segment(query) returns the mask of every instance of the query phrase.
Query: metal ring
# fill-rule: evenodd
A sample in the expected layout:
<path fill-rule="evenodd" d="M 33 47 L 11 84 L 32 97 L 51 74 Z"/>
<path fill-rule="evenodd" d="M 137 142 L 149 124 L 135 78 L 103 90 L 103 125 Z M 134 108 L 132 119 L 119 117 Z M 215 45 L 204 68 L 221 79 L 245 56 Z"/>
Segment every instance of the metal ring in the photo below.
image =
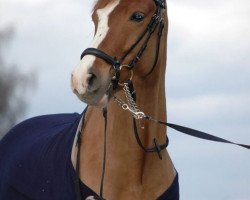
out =
<path fill-rule="evenodd" d="M 121 65 L 120 67 L 120 71 L 123 67 L 127 67 L 130 71 L 130 76 L 129 80 L 131 81 L 133 77 L 133 70 L 131 70 L 129 65 Z M 123 87 L 124 85 L 124 83 L 122 83 L 118 82 L 118 85 Z"/>
<path fill-rule="evenodd" d="M 127 104 L 123 104 L 122 107 L 123 110 L 128 110 L 129 108 Z"/>
<path fill-rule="evenodd" d="M 121 71 L 123 67 L 127 67 L 129 70 L 131 68 L 130 65 L 120 65 L 120 69 Z"/>

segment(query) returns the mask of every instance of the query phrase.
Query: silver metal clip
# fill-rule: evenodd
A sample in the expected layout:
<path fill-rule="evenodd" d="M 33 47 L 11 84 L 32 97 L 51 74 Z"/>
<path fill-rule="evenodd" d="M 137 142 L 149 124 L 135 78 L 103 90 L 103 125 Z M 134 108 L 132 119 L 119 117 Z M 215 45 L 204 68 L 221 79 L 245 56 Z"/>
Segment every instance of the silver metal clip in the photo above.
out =
<path fill-rule="evenodd" d="M 132 110 L 127 104 L 123 104 L 122 106 L 123 110 L 126 110 L 132 113 L 135 119 L 142 119 L 146 117 L 146 116 L 143 112 L 139 111 L 139 112 Z"/>

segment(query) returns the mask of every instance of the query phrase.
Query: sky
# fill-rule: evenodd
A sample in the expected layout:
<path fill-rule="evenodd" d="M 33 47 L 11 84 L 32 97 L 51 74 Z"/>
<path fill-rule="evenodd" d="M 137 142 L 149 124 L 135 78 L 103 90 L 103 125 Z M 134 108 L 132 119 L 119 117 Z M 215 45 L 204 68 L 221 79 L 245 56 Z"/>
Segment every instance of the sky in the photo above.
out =
<path fill-rule="evenodd" d="M 168 60 L 166 78 L 168 121 L 208 132 L 236 142 L 250 144 L 250 25 L 250 0 L 168 0 L 169 27 L 168 48 Z M 0 28 L 12 24 L 15 28 L 15 37 L 6 54 L 7 61 L 18 65 L 24 74 L 34 70 L 38 75 L 38 83 L 37 90 L 31 93 L 28 99 L 29 108 L 26 114 L 20 121 L 33 116 L 53 113 L 74 112 L 81 112 L 85 106 L 72 93 L 70 87 L 70 74 L 73 68 L 78 64 L 81 52 L 90 44 L 94 31 L 90 16 L 94 0 L 0 0 Z M 170 145 L 168 149 L 180 177 L 180 188 L 181 200 L 250 200 L 250 151 L 239 147 L 223 144 L 213 143 L 189 137 L 169 129 Z"/>

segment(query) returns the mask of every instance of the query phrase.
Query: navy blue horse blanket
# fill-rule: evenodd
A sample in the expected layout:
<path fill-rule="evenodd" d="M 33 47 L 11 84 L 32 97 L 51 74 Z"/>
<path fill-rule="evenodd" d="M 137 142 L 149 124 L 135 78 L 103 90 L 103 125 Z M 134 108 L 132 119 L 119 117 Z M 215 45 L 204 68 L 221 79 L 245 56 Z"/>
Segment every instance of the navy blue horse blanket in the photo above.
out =
<path fill-rule="evenodd" d="M 75 189 L 75 182 L 76 174 L 71 159 L 71 153 L 75 137 L 82 115 L 75 113 L 73 114 L 64 114 L 48 115 L 32 118 L 21 123 L 9 131 L 9 132 L 0 142 L 0 200 L 76 200 Z M 178 200 L 179 196 L 178 175 L 172 185 L 158 200 Z M 97 194 L 81 182 L 80 187 L 83 200 L 89 196 L 97 196 Z"/>

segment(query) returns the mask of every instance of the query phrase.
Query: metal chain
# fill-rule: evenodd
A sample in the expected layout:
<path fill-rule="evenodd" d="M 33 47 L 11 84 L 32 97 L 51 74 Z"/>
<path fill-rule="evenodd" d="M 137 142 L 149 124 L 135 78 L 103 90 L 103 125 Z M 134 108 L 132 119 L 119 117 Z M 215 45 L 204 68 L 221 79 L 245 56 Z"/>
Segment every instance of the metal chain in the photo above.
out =
<path fill-rule="evenodd" d="M 127 104 L 122 100 L 118 98 L 115 96 L 113 96 L 113 100 L 121 107 L 122 107 L 123 110 L 126 110 L 132 113 L 133 117 L 136 119 L 142 119 L 146 117 L 147 116 L 143 113 L 145 112 L 140 111 L 138 107 L 133 99 L 131 95 L 127 84 L 124 84 L 123 90 L 124 90 L 126 98 L 128 103 Z"/>
<path fill-rule="evenodd" d="M 126 97 L 126 98 L 128 102 L 129 107 L 135 112 L 138 112 L 139 110 L 137 105 L 136 104 L 136 103 L 133 98 L 131 94 L 127 83 L 125 83 L 123 89 L 125 93 Z"/>
<path fill-rule="evenodd" d="M 145 118 L 146 119 L 154 122 L 155 123 L 160 123 L 158 122 L 160 121 L 155 118 L 151 116 L 147 115 L 143 112 L 138 109 L 137 105 L 136 104 L 137 110 L 138 111 L 135 111 L 127 104 L 122 100 L 115 96 L 112 96 L 113 100 L 117 103 L 118 106 L 122 107 L 123 110 L 126 110 L 132 113 L 134 118 L 137 119 L 141 119 Z"/>

